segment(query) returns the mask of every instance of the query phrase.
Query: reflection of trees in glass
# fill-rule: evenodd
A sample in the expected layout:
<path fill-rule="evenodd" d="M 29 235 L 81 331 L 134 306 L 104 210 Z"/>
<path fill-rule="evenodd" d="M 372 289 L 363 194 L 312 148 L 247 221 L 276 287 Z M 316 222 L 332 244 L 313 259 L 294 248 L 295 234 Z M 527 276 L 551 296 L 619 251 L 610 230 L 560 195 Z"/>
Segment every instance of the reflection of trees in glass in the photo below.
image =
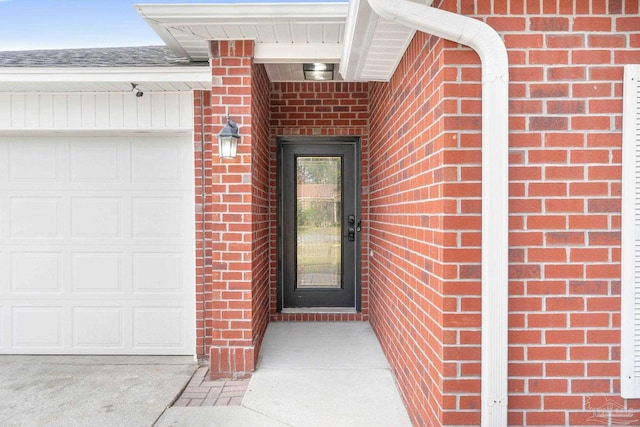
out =
<path fill-rule="evenodd" d="M 340 157 L 299 157 L 297 160 L 297 184 L 334 184 L 339 187 L 341 183 Z"/>
<path fill-rule="evenodd" d="M 341 200 L 341 157 L 298 157 L 296 163 L 297 185 L 297 215 L 298 226 L 334 226 L 340 224 Z"/>
<path fill-rule="evenodd" d="M 319 200 L 315 201 L 305 200 L 298 200 L 297 211 L 298 216 L 297 219 L 299 226 L 305 226 L 322 227 L 335 226 L 340 224 L 340 218 L 341 206 L 339 200 Z"/>

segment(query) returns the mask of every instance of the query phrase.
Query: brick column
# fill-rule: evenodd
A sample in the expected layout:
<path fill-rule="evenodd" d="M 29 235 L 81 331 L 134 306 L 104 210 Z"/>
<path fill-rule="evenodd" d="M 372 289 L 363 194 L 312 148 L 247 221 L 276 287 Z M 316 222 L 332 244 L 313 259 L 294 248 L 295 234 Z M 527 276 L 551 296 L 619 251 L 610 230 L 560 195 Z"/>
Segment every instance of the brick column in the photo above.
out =
<path fill-rule="evenodd" d="M 210 374 L 212 378 L 244 377 L 254 370 L 255 352 L 252 328 L 252 188 L 252 168 L 251 85 L 253 41 L 213 41 L 211 47 L 212 56 L 211 63 L 213 82 L 211 93 L 211 126 L 207 128 L 211 144 L 210 186 L 206 189 L 205 235 L 210 255 L 210 275 L 206 276 L 205 291 L 205 322 L 209 339 Z M 239 125 L 241 137 L 236 158 L 232 160 L 219 160 L 216 136 L 225 124 L 227 114 Z"/>

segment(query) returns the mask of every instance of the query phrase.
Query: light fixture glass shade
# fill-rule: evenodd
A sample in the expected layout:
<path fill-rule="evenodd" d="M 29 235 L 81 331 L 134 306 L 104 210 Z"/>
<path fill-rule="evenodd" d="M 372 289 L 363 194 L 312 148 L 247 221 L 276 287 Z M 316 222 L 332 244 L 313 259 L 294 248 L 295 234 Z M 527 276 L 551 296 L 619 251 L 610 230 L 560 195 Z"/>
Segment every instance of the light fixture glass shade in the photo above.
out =
<path fill-rule="evenodd" d="M 237 155 L 237 150 L 238 138 L 231 136 L 218 136 L 219 148 L 219 157 L 222 159 L 235 159 Z"/>
<path fill-rule="evenodd" d="M 234 159 L 237 155 L 237 149 L 239 138 L 239 129 L 237 124 L 228 118 L 227 117 L 227 122 L 219 134 L 217 135 L 219 147 L 219 157 L 222 159 Z"/>
<path fill-rule="evenodd" d="M 303 66 L 303 71 L 305 80 L 311 80 L 320 81 L 333 80 L 334 76 L 334 64 L 318 63 L 304 63 Z"/>

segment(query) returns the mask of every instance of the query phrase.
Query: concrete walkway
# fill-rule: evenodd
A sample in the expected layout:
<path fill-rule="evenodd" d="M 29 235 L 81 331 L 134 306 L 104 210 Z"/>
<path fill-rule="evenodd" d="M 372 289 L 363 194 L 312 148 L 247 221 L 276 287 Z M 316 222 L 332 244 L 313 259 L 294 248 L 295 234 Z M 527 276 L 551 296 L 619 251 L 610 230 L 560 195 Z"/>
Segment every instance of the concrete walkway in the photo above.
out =
<path fill-rule="evenodd" d="M 0 356 L 0 426 L 7 427 L 106 426 L 151 426 L 182 390 L 198 367 L 192 357 L 104 356 Z"/>
<path fill-rule="evenodd" d="M 168 408 L 154 427 L 202 426 L 247 427 L 282 427 L 286 426 L 303 427 L 372 427 L 379 426 L 410 427 L 411 423 L 398 392 L 388 364 L 369 324 L 358 322 L 298 322 L 273 322 L 268 326 L 256 371 L 240 406 L 176 407 Z"/>
<path fill-rule="evenodd" d="M 198 367 L 192 357 L 104 356 L 0 356 L 0 427 L 55 427 L 59 426 L 126 427 L 209 427 L 292 427 L 411 427 L 410 422 L 377 339 L 368 323 L 356 322 L 335 323 L 275 322 L 269 325 L 263 344 L 257 369 L 249 381 L 209 381 L 204 367 Z"/>

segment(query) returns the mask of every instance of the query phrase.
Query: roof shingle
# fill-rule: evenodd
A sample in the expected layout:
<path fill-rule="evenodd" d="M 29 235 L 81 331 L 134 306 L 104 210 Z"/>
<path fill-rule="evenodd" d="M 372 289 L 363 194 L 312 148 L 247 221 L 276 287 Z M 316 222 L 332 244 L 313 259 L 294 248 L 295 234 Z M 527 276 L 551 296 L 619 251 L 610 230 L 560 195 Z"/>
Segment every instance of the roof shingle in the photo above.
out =
<path fill-rule="evenodd" d="M 177 57 L 165 46 L 140 46 L 138 47 L 94 48 L 47 50 L 11 51 L 0 51 L 0 67 L 51 67 L 55 68 L 76 67 L 150 67 L 203 66 L 203 62 L 191 62 L 187 59 Z"/>

